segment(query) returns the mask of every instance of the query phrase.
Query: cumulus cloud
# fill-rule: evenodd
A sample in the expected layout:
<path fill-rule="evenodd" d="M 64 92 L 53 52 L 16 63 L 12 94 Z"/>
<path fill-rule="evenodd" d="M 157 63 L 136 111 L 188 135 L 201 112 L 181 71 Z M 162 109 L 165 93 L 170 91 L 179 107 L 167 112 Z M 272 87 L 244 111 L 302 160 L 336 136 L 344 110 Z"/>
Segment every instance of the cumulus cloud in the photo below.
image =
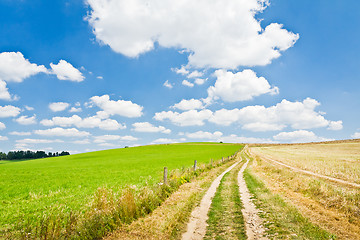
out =
<path fill-rule="evenodd" d="M 73 107 L 68 111 L 72 113 L 76 112 L 80 112 L 83 110 L 80 108 Z"/>
<path fill-rule="evenodd" d="M 24 106 L 27 111 L 33 111 L 34 109 L 34 108 L 26 105 Z"/>
<path fill-rule="evenodd" d="M 241 109 L 236 108 L 231 110 L 223 109 L 216 111 L 208 121 L 221 125 L 228 126 L 233 123 L 238 123 L 243 125 L 243 129 L 254 131 L 270 131 L 281 130 L 288 126 L 294 129 L 310 129 L 314 128 L 327 127 L 333 123 L 333 122 L 326 119 L 321 115 L 322 114 L 314 109 L 320 105 L 320 103 L 314 99 L 307 98 L 301 102 L 291 102 L 284 99 L 279 103 L 274 106 L 267 107 L 258 105 L 254 106 L 248 106 Z"/>
<path fill-rule="evenodd" d="M 4 123 L 0 122 L 0 130 L 4 130 L 6 127 L 6 125 Z"/>
<path fill-rule="evenodd" d="M 180 69 L 177 68 L 171 69 L 178 74 L 184 75 L 188 75 L 189 73 L 189 69 L 188 71 L 184 65 L 182 65 Z"/>
<path fill-rule="evenodd" d="M 167 119 L 171 121 L 174 124 L 180 126 L 202 126 L 205 124 L 205 120 L 209 119 L 212 115 L 211 111 L 207 109 L 206 109 L 199 111 L 195 110 L 191 110 L 180 113 L 171 111 L 164 111 L 156 113 L 155 114 L 154 119 L 155 119 L 159 121 L 163 121 Z"/>
<path fill-rule="evenodd" d="M 9 132 L 10 135 L 21 136 L 27 136 L 31 135 L 31 132 L 24 132 L 12 131 L 14 132 Z"/>
<path fill-rule="evenodd" d="M 202 101 L 196 99 L 192 99 L 188 100 L 183 99 L 178 103 L 174 104 L 171 108 L 174 108 L 186 111 L 189 110 L 199 109 L 203 109 L 204 107 Z"/>
<path fill-rule="evenodd" d="M 223 142 L 230 143 L 274 143 L 274 141 L 270 139 L 262 138 L 249 137 L 239 136 L 235 134 L 230 134 L 232 135 L 226 136 L 221 137 L 221 141 Z"/>
<path fill-rule="evenodd" d="M 164 86 L 170 89 L 174 88 L 173 87 L 173 84 L 172 84 L 167 80 L 166 80 L 163 85 Z"/>
<path fill-rule="evenodd" d="M 19 118 L 15 119 L 16 122 L 22 125 L 30 125 L 35 124 L 37 123 L 36 119 L 36 115 L 35 115 L 31 117 L 25 116 L 20 116 Z"/>
<path fill-rule="evenodd" d="M 315 133 L 311 131 L 301 130 L 296 130 L 298 131 L 288 132 L 282 132 L 274 136 L 273 138 L 278 141 L 284 142 L 299 143 L 312 142 L 329 141 L 334 140 L 321 137 L 315 135 Z"/>
<path fill-rule="evenodd" d="M 110 141 L 114 141 L 118 140 L 123 141 L 137 141 L 138 139 L 138 138 L 131 136 L 127 135 L 129 136 L 110 135 L 103 135 L 101 136 L 94 136 L 94 143 L 104 143 Z"/>
<path fill-rule="evenodd" d="M 330 130 L 335 130 L 333 131 L 342 130 L 343 128 L 343 124 L 342 126 L 343 122 L 341 121 L 330 121 L 328 128 Z"/>
<path fill-rule="evenodd" d="M 223 70 L 216 70 L 214 74 L 217 79 L 214 86 L 208 87 L 208 102 L 215 100 L 220 99 L 226 102 L 233 102 L 250 100 L 257 96 L 269 93 L 270 95 L 278 94 L 278 87 L 271 87 L 267 80 L 263 77 L 257 77 L 255 72 L 249 69 L 246 69 L 241 72 L 233 73 L 229 71 Z"/>
<path fill-rule="evenodd" d="M 53 102 L 55 103 L 50 103 L 49 106 L 50 110 L 54 112 L 64 111 L 66 109 L 71 105 L 69 103 L 61 102 Z"/>
<path fill-rule="evenodd" d="M 171 130 L 166 128 L 162 126 L 159 126 L 157 127 L 148 122 L 138 122 L 133 124 L 132 123 L 133 129 L 134 131 L 139 132 L 143 132 L 154 133 L 159 132 L 167 134 L 170 134 L 171 132 Z"/>
<path fill-rule="evenodd" d="M 0 118 L 13 117 L 15 117 L 19 115 L 21 111 L 21 109 L 17 107 L 9 105 L 2 107 L 1 105 L 0 108 Z"/>
<path fill-rule="evenodd" d="M 84 131 L 79 131 L 78 129 L 74 128 L 65 129 L 63 128 L 57 127 L 55 128 L 48 129 L 44 130 L 35 130 L 34 133 L 39 135 L 46 136 L 50 136 L 69 137 L 84 137 L 92 135 L 88 132 Z"/>
<path fill-rule="evenodd" d="M 209 79 L 205 78 L 207 79 L 200 78 L 196 78 L 194 82 L 194 83 L 198 85 L 202 85 Z"/>
<path fill-rule="evenodd" d="M 194 84 L 190 82 L 187 80 L 183 80 L 182 83 L 182 85 L 186 86 L 191 88 L 194 87 Z"/>
<path fill-rule="evenodd" d="M 60 143 L 64 142 L 63 140 L 55 139 L 56 140 L 42 139 L 31 139 L 27 138 L 27 139 L 16 140 L 17 143 L 24 144 L 41 144 L 56 143 Z"/>
<path fill-rule="evenodd" d="M 153 49 L 156 41 L 161 47 L 182 49 L 189 53 L 189 65 L 200 68 L 208 67 L 219 68 L 230 68 L 234 69 L 240 66 L 268 65 L 272 60 L 281 56 L 281 52 L 293 46 L 299 36 L 284 29 L 282 25 L 277 23 L 272 23 L 262 28 L 259 20 L 255 18 L 256 14 L 263 11 L 266 7 L 268 0 L 252 0 L 242 1 L 234 0 L 224 1 L 218 0 L 210 1 L 202 0 L 198 1 L 184 0 L 177 1 L 163 0 L 142 1 L 138 0 L 131 1 L 121 0 L 86 0 L 92 10 L 87 19 L 98 41 L 111 47 L 114 51 L 130 57 L 136 57 Z"/>
<path fill-rule="evenodd" d="M 219 131 L 216 131 L 212 133 L 211 132 L 197 131 L 198 132 L 190 133 L 185 133 L 186 137 L 193 139 L 209 139 L 213 140 L 216 139 L 216 140 L 223 136 L 223 133 Z"/>
<path fill-rule="evenodd" d="M 186 139 L 185 138 L 175 139 L 163 138 L 159 138 L 150 143 L 153 144 L 163 144 L 178 143 L 186 141 Z"/>
<path fill-rule="evenodd" d="M 105 112 L 110 115 L 118 115 L 126 117 L 131 118 L 139 117 L 143 115 L 142 111 L 143 107 L 130 101 L 120 100 L 116 101 L 110 100 L 110 99 L 109 95 L 104 95 L 102 96 L 95 96 L 91 98 L 90 99 L 91 102 L 100 108 Z"/>
<path fill-rule="evenodd" d="M 72 65 L 66 61 L 64 60 L 60 60 L 58 64 L 56 64 L 50 63 L 50 65 L 54 74 L 56 74 L 57 78 L 60 80 L 66 80 L 70 81 L 79 82 L 83 81 L 85 77 L 83 76 L 81 72 Z"/>
<path fill-rule="evenodd" d="M 202 77 L 204 73 L 196 70 L 192 72 L 187 75 L 187 78 L 197 78 Z"/>
<path fill-rule="evenodd" d="M 23 54 L 20 52 L 2 52 L 0 55 L 0 80 L 11 82 L 21 82 L 25 79 L 39 73 L 46 73 L 47 69 L 43 65 L 39 65 L 32 63 L 28 60 L 24 58 Z"/>
<path fill-rule="evenodd" d="M 4 100 L 11 101 L 18 100 L 18 97 L 16 96 L 11 95 L 8 90 L 6 82 L 0 79 L 0 100 Z"/>
<path fill-rule="evenodd" d="M 356 132 L 350 137 L 355 138 L 360 138 L 360 132 Z"/>
<path fill-rule="evenodd" d="M 104 120 L 100 117 L 98 115 L 90 117 L 84 118 L 84 119 L 77 115 L 74 115 L 70 117 L 53 117 L 51 120 L 47 119 L 42 120 L 40 123 L 45 126 L 52 127 L 50 126 L 55 126 L 68 127 L 75 126 L 78 128 L 95 128 L 97 127 L 104 130 L 115 130 L 124 129 L 127 127 L 126 126 L 119 123 L 115 120 L 111 119 L 106 119 Z"/>
<path fill-rule="evenodd" d="M 9 138 L 5 136 L 1 136 L 0 134 L 0 141 L 7 141 L 8 139 Z"/>

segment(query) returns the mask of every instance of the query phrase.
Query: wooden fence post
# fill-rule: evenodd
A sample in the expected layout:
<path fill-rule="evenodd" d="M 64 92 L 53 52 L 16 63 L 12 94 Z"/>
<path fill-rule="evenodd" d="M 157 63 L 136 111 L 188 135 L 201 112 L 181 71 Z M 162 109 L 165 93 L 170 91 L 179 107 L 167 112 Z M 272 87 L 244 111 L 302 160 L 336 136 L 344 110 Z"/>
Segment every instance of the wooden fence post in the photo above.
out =
<path fill-rule="evenodd" d="M 168 171 L 167 167 L 164 167 L 164 184 L 166 184 L 167 186 L 167 183 Z"/>
<path fill-rule="evenodd" d="M 194 171 L 198 170 L 197 169 L 197 160 L 195 160 L 194 163 Z"/>
<path fill-rule="evenodd" d="M 211 157 L 211 166 L 213 166 L 213 159 Z"/>

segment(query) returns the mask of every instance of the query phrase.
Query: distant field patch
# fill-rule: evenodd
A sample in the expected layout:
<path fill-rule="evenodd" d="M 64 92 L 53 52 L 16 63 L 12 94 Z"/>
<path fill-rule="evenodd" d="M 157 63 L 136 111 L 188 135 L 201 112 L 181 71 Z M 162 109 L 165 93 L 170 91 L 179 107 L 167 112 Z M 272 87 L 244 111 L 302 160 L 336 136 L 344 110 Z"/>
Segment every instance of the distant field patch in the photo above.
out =
<path fill-rule="evenodd" d="M 104 187 L 117 191 L 126 185 L 144 186 L 146 183 L 153 184 L 159 181 L 162 176 L 163 167 L 167 166 L 169 170 L 184 167 L 190 167 L 196 159 L 200 163 L 208 163 L 211 158 L 217 159 L 231 155 L 243 146 L 236 144 L 196 143 L 188 144 L 155 145 L 109 150 L 52 158 L 13 162 L 7 161 L 0 164 L 0 226 L 10 227 L 17 222 L 21 221 L 25 217 L 36 222 L 39 216 L 58 206 L 67 211 L 76 211 L 83 210 L 92 198 L 97 188 Z"/>

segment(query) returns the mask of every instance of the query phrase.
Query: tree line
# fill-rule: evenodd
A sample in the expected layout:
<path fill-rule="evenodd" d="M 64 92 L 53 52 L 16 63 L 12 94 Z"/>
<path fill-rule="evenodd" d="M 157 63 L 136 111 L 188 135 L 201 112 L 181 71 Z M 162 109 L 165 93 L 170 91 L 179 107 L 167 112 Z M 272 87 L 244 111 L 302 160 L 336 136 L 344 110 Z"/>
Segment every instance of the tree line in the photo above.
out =
<path fill-rule="evenodd" d="M 70 153 L 66 151 L 62 151 L 61 153 L 58 152 L 54 153 L 50 152 L 46 153 L 45 151 L 33 151 L 27 150 L 29 151 L 10 151 L 6 154 L 7 153 L 0 152 L 0 160 L 12 160 L 31 159 L 35 159 L 44 158 L 61 156 L 70 155 Z"/>

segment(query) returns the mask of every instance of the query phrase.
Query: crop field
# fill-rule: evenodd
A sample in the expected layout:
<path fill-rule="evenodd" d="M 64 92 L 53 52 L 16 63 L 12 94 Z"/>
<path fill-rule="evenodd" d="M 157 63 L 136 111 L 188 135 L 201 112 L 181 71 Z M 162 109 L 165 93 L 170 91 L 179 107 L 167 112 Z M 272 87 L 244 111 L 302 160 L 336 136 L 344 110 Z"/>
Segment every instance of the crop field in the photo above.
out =
<path fill-rule="evenodd" d="M 332 177 L 333 177 L 357 183 L 360 183 L 360 144 L 359 140 L 354 142 L 310 144 L 294 145 L 281 145 L 253 148 L 253 152 L 273 157 L 277 160 L 295 167 Z"/>
<path fill-rule="evenodd" d="M 321 176 L 331 177 L 355 184 L 360 182 L 360 141 L 355 141 L 343 142 L 285 145 L 280 145 L 257 147 L 252 147 L 253 164 L 248 170 L 248 179 L 264 182 L 262 188 L 267 188 L 266 194 L 274 194 L 274 198 L 282 199 L 282 204 L 276 208 L 276 203 L 266 206 L 270 199 L 264 199 L 265 194 L 258 189 L 254 191 L 260 207 L 266 212 L 265 217 L 271 234 L 277 238 L 290 238 L 295 235 L 301 238 L 327 239 L 331 238 L 344 239 L 360 239 L 360 189 L 357 185 L 353 186 L 330 180 Z M 302 220 L 296 220 L 299 224 L 294 224 L 295 215 L 284 212 L 285 208 L 281 205 L 287 203 L 297 211 Z M 273 161 L 280 162 L 292 167 L 321 175 L 314 175 L 292 169 Z M 314 227 L 306 227 L 311 223 Z"/>
<path fill-rule="evenodd" d="M 196 159 L 200 163 L 209 163 L 211 158 L 219 159 L 233 154 L 242 147 L 237 144 L 223 144 L 189 143 L 187 144 L 155 145 L 110 150 L 59 157 L 15 162 L 7 161 L 0 161 L 0 225 L 2 229 L 10 229 L 17 223 L 27 221 L 36 224 L 36 220 L 57 208 L 64 212 L 84 211 L 93 197 L 97 189 L 101 187 L 116 192 L 129 185 L 137 187 L 158 183 L 162 179 L 163 169 L 165 165 L 170 170 L 191 167 Z"/>

